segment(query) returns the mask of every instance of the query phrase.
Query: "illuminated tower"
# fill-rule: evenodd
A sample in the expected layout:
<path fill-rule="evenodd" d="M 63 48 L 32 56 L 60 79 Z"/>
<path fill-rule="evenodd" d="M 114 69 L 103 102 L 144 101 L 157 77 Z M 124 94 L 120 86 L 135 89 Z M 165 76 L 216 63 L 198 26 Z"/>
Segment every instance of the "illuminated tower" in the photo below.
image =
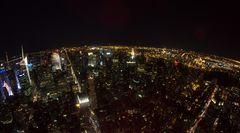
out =
<path fill-rule="evenodd" d="M 131 53 L 131 58 L 134 59 L 135 58 L 135 54 L 134 49 L 133 47 Z"/>
<path fill-rule="evenodd" d="M 96 58 L 96 54 L 92 53 L 94 52 L 89 52 L 88 55 L 88 66 L 95 67 L 97 62 Z"/>
<path fill-rule="evenodd" d="M 28 61 L 27 56 L 25 58 L 24 53 L 23 46 L 21 46 L 22 58 L 22 63 L 23 61 L 27 72 L 27 73 L 30 85 L 32 85 L 32 83 L 29 71 L 28 65 Z"/>
<path fill-rule="evenodd" d="M 53 52 L 51 56 L 52 65 L 53 65 L 52 69 L 55 73 L 56 70 L 62 70 L 61 62 L 61 58 L 58 52 Z"/>

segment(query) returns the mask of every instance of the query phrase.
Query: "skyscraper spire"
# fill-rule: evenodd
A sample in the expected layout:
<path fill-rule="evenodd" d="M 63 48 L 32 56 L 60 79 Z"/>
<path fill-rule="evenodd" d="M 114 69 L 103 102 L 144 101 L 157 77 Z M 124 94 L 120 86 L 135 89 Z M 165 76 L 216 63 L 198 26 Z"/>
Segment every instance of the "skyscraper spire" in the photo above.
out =
<path fill-rule="evenodd" d="M 21 50 L 22 60 L 24 60 L 24 52 L 23 45 L 21 45 Z"/>
<path fill-rule="evenodd" d="M 32 83 L 29 71 L 28 64 L 28 60 L 27 55 L 25 58 L 24 53 L 23 45 L 21 45 L 22 61 L 24 62 L 26 69 L 29 81 L 30 84 L 32 84 Z"/>
<path fill-rule="evenodd" d="M 5 53 L 6 55 L 5 54 L 6 57 L 7 69 L 10 69 L 9 60 L 7 52 Z"/>

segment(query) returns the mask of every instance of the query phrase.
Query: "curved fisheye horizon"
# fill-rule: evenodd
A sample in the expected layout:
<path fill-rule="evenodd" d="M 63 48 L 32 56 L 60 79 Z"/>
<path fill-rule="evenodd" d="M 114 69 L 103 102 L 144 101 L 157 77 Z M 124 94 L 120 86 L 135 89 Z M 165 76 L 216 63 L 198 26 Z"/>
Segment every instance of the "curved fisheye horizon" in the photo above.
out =
<path fill-rule="evenodd" d="M 183 50 L 187 52 L 195 52 L 199 54 L 212 55 L 227 58 L 235 60 L 240 61 L 240 58 L 237 53 L 237 57 L 234 53 L 230 54 L 222 54 L 218 52 L 208 51 L 204 47 L 203 49 L 187 47 L 173 46 L 167 45 L 163 43 L 149 43 L 151 42 L 140 43 L 134 42 L 136 43 L 120 42 L 97 42 L 92 43 L 90 42 L 86 42 L 84 43 L 59 43 L 55 45 L 50 45 L 47 49 L 46 47 L 34 48 L 29 48 L 29 46 L 23 45 L 24 44 L 18 46 L 17 51 L 13 52 L 5 50 L 6 51 L 2 52 L 2 55 L 6 55 L 7 52 L 10 57 L 13 56 L 17 56 L 21 54 L 20 48 L 23 46 L 25 49 L 26 53 L 30 53 L 34 52 L 50 50 L 65 48 L 78 47 L 91 47 L 112 46 L 120 46 L 137 47 L 148 47 L 163 48 L 170 49 Z M 4 60 L 4 58 L 1 59 Z"/>

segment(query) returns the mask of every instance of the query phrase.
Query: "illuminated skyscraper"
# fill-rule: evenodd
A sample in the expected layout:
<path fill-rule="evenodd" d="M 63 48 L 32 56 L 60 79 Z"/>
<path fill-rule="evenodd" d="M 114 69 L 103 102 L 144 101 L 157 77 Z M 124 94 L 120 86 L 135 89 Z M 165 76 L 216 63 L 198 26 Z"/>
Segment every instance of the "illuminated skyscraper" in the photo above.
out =
<path fill-rule="evenodd" d="M 61 58 L 58 52 L 53 52 L 51 56 L 52 65 L 52 69 L 55 73 L 56 70 L 62 70 L 61 62 Z"/>
<path fill-rule="evenodd" d="M 88 66 L 95 67 L 97 62 L 96 58 L 96 54 L 92 53 L 94 52 L 89 52 L 88 55 Z"/>
<path fill-rule="evenodd" d="M 6 99 L 7 96 L 12 96 L 14 95 L 13 92 L 10 80 L 9 80 L 7 71 L 2 71 L 2 73 L 0 73 L 0 90 L 2 99 Z"/>

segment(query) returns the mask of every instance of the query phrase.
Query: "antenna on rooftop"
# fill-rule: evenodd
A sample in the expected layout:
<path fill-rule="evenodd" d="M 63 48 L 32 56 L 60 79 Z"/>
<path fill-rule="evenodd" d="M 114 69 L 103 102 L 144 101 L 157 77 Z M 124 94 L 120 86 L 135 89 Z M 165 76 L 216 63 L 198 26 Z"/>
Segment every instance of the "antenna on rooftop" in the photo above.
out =
<path fill-rule="evenodd" d="M 10 69 L 9 60 L 7 52 L 5 53 L 7 65 L 7 69 Z"/>
<path fill-rule="evenodd" d="M 21 50 L 22 60 L 24 60 L 24 52 L 23 45 L 21 45 Z"/>
<path fill-rule="evenodd" d="M 23 45 L 21 45 L 21 47 L 22 59 L 25 65 L 28 77 L 30 85 L 31 83 L 32 85 L 32 80 L 31 79 L 29 70 L 28 65 L 28 60 L 27 55 L 25 58 L 24 53 Z"/>

